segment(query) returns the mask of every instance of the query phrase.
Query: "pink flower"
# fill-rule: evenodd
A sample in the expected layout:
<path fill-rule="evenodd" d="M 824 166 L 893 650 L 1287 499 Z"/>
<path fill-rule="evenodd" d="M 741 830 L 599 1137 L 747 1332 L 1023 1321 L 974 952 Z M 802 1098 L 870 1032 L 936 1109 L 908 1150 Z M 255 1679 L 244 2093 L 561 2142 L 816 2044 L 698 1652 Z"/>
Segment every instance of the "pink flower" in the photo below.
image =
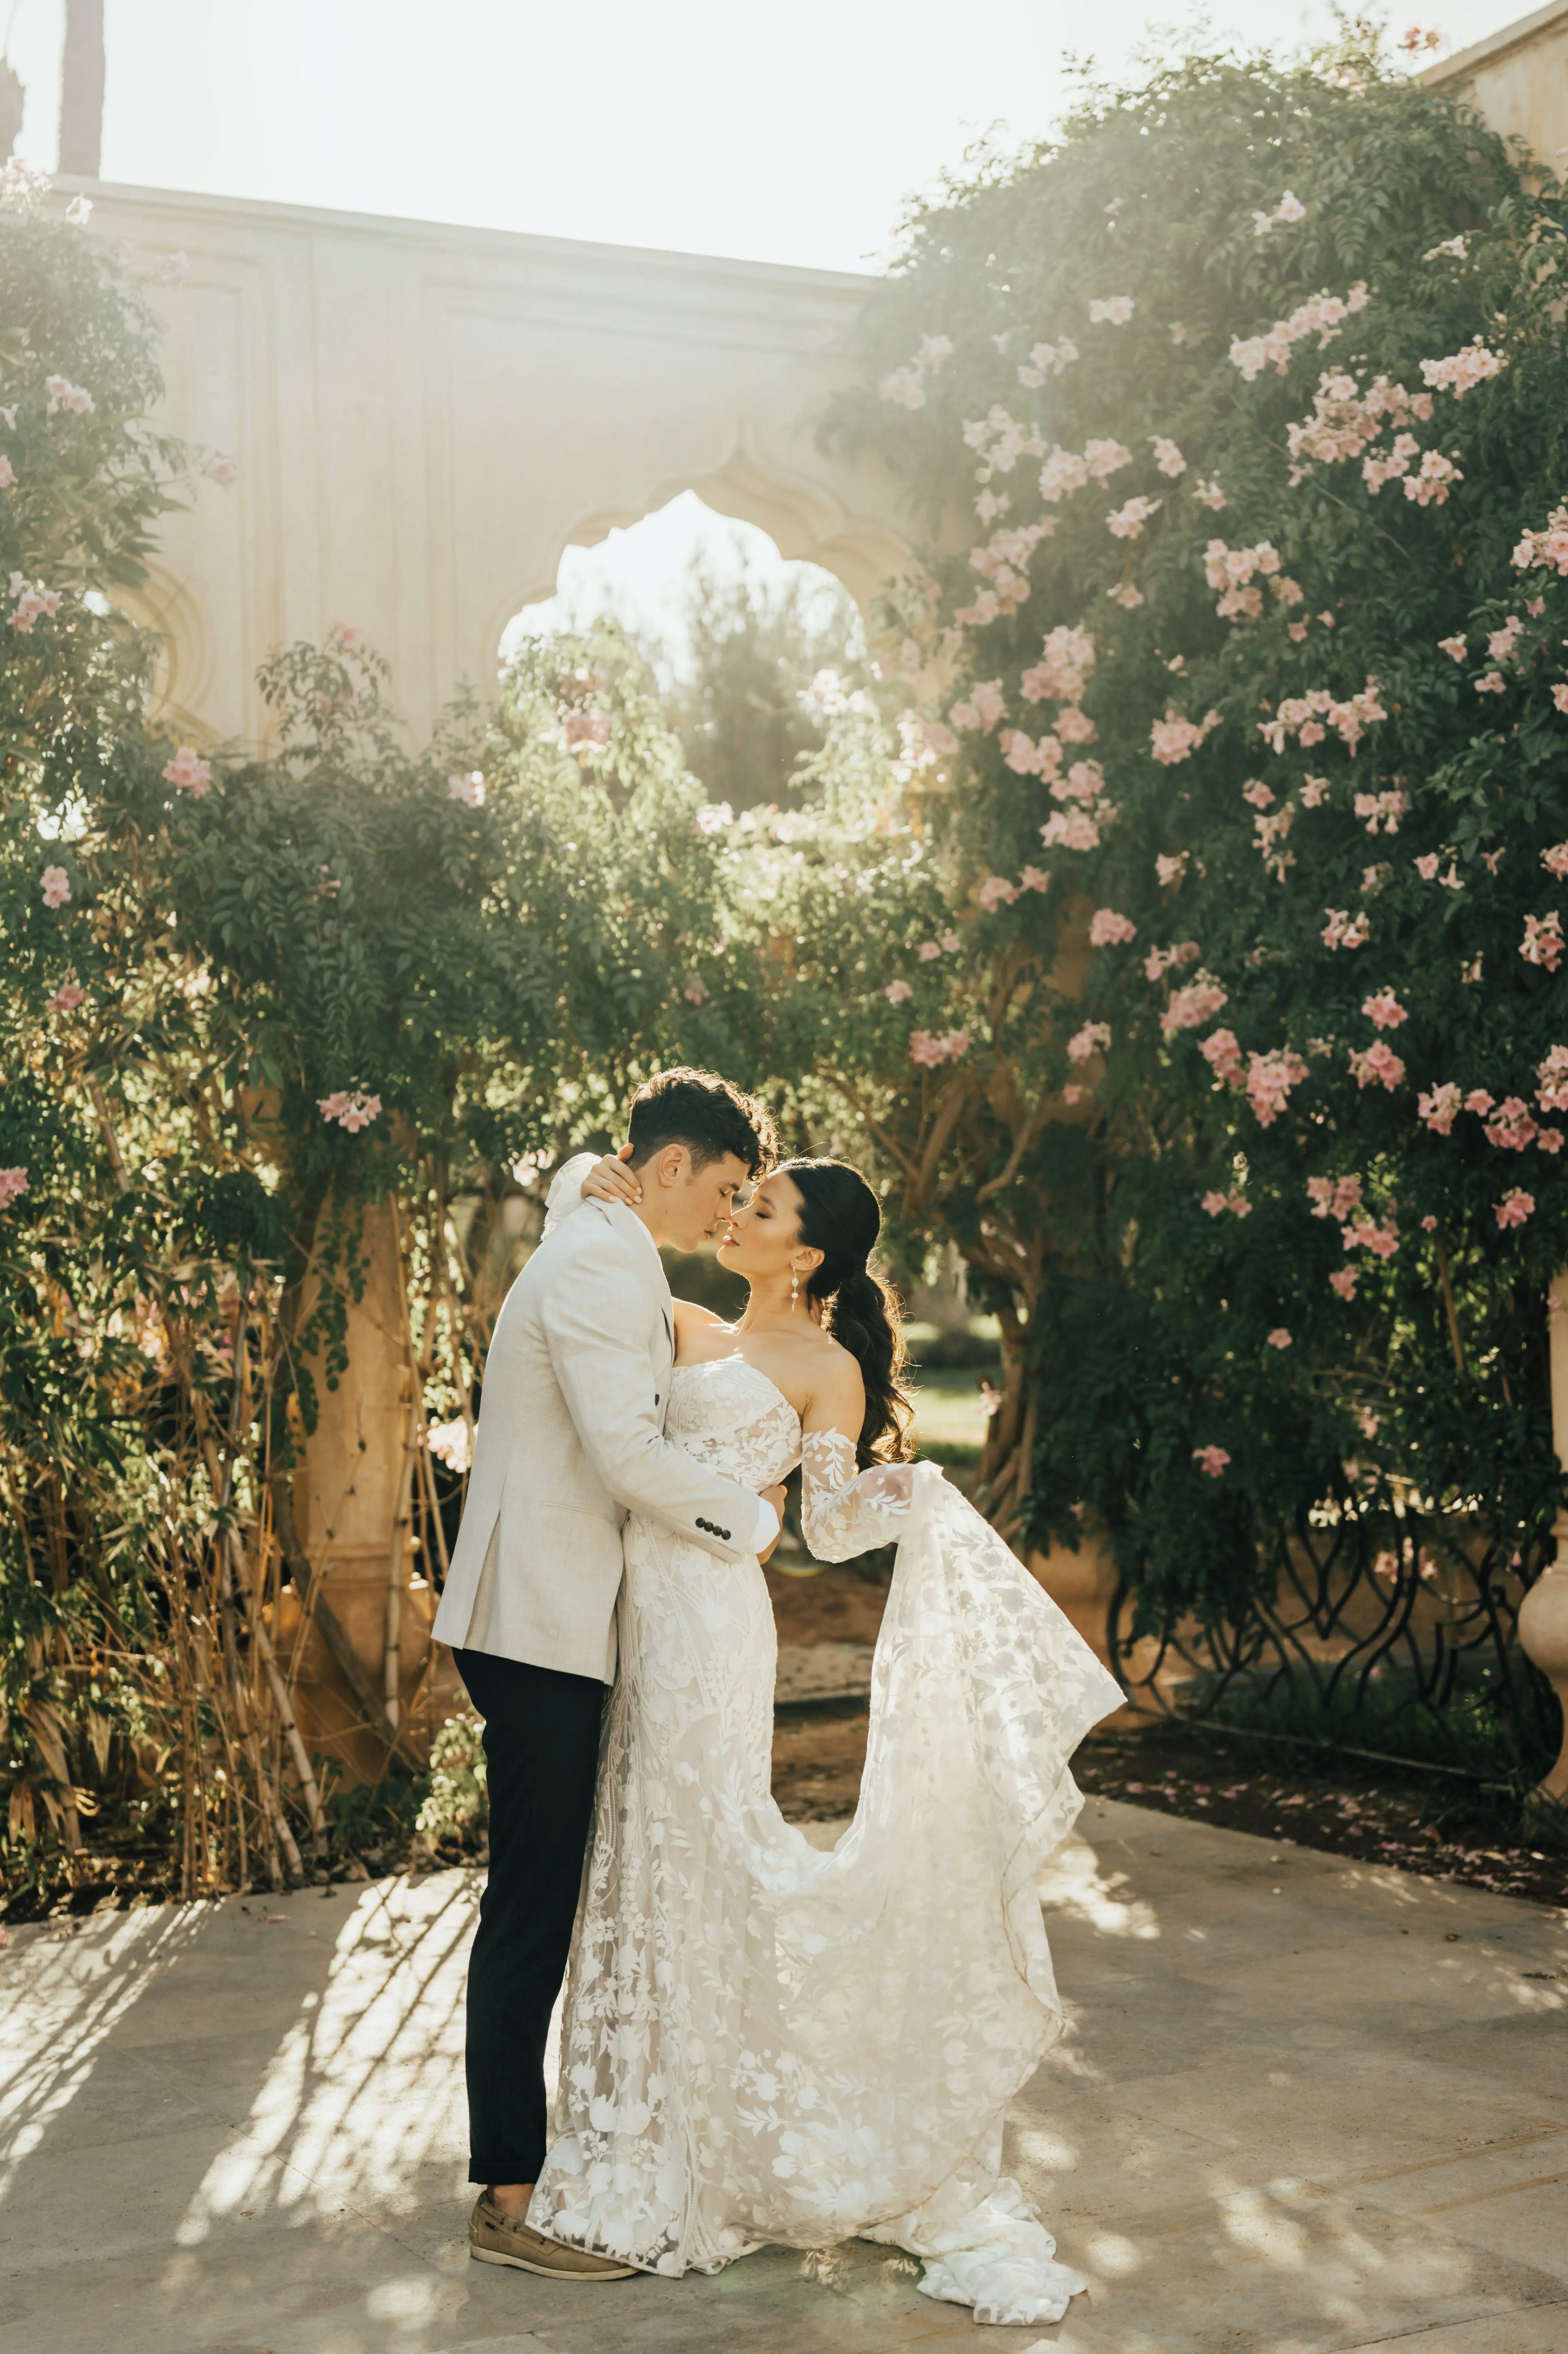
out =
<path fill-rule="evenodd" d="M 1090 301 L 1088 308 L 1091 323 L 1110 323 L 1118 325 L 1128 323 L 1134 312 L 1134 300 L 1126 294 L 1114 297 Z"/>
<path fill-rule="evenodd" d="M 51 996 L 47 1001 L 47 1010 L 57 1013 L 73 1011 L 84 1002 L 86 992 L 78 981 L 74 970 L 69 972 Z"/>
<path fill-rule="evenodd" d="M 205 468 L 206 475 L 219 486 L 227 489 L 232 487 L 238 478 L 239 471 L 237 461 L 229 457 L 217 455 Z"/>
<path fill-rule="evenodd" d="M 16 479 L 8 458 L 0 453 L 0 490 L 8 491 L 15 487 Z"/>
<path fill-rule="evenodd" d="M 1180 881 L 1185 873 L 1189 861 L 1189 853 L 1173 854 L 1157 854 L 1155 861 L 1157 879 L 1162 888 Z"/>
<path fill-rule="evenodd" d="M 1446 1136 L 1451 1132 L 1454 1119 L 1460 1106 L 1459 1089 L 1455 1083 L 1446 1082 L 1421 1094 L 1418 1102 L 1418 1116 L 1432 1132 Z"/>
<path fill-rule="evenodd" d="M 1328 1279 L 1330 1287 L 1347 1302 L 1355 1299 L 1358 1280 L 1357 1270 L 1352 1267 L 1341 1267 L 1330 1273 Z"/>
<path fill-rule="evenodd" d="M 900 977 L 888 983 L 884 992 L 889 1002 L 896 1004 L 908 1001 L 913 994 L 912 986 L 906 979 Z"/>
<path fill-rule="evenodd" d="M 1335 1180 L 1321 1176 L 1308 1178 L 1305 1190 L 1314 1204 L 1312 1215 L 1320 1219 L 1331 1218 L 1342 1225 L 1361 1204 L 1361 1179 L 1353 1173 Z"/>
<path fill-rule="evenodd" d="M 968 1052 L 970 1043 L 970 1034 L 967 1025 L 946 1034 L 941 1043 L 947 1055 L 953 1059 L 957 1059 Z"/>
<path fill-rule="evenodd" d="M 1300 621 L 1293 621 L 1287 624 L 1287 634 L 1294 642 L 1301 642 L 1306 639 L 1308 632 L 1308 624 Z"/>
<path fill-rule="evenodd" d="M 1495 1214 L 1499 1228 L 1505 1230 L 1511 1226 L 1521 1225 L 1533 1214 L 1536 1204 L 1534 1197 L 1524 1190 L 1517 1187 L 1510 1190 L 1497 1205 Z"/>
<path fill-rule="evenodd" d="M 1475 691 L 1483 694 L 1502 694 L 1505 690 L 1506 683 L 1499 672 L 1493 670 L 1474 681 Z"/>
<path fill-rule="evenodd" d="M 1224 1213 L 1228 1205 L 1226 1193 L 1212 1189 L 1202 1195 L 1201 1205 L 1204 1212 L 1212 1217 L 1217 1217 Z"/>
<path fill-rule="evenodd" d="M 200 757 L 194 747 L 183 745 L 161 771 L 163 779 L 178 789 L 189 790 L 196 799 L 205 798 L 211 791 L 212 773 L 210 762 Z"/>
<path fill-rule="evenodd" d="M 910 1057 L 918 1066 L 934 1067 L 944 1060 L 944 1049 L 941 1041 L 931 1033 L 922 1030 L 912 1034 L 909 1044 Z"/>
<path fill-rule="evenodd" d="M 1270 1331 L 1266 1337 L 1266 1345 L 1281 1351 L 1287 1349 L 1293 1345 L 1292 1334 L 1287 1328 L 1278 1327 Z"/>
<path fill-rule="evenodd" d="M 981 885 L 979 894 L 980 904 L 985 912 L 993 913 L 999 906 L 1012 904 L 1020 896 L 1020 888 L 1005 876 L 992 875 Z"/>
<path fill-rule="evenodd" d="M 355 625 L 348 624 L 340 620 L 334 623 L 329 634 L 329 642 L 342 651 L 354 651 L 363 643 L 363 631 Z"/>
<path fill-rule="evenodd" d="M 1568 684 L 1554 684 L 1552 688 L 1552 700 L 1558 712 L 1568 715 Z"/>
<path fill-rule="evenodd" d="M 1307 1076 L 1307 1064 L 1296 1054 L 1282 1049 L 1265 1054 L 1250 1053 L 1245 1085 L 1248 1099 L 1260 1126 L 1271 1126 L 1285 1108 L 1291 1089 Z"/>
<path fill-rule="evenodd" d="M 1490 351 L 1478 334 L 1471 344 L 1454 355 L 1436 361 L 1425 360 L 1420 363 L 1424 383 L 1431 389 L 1452 389 L 1457 400 L 1485 380 L 1496 376 L 1506 364 L 1506 358 Z"/>
<path fill-rule="evenodd" d="M 1375 1081 L 1391 1092 L 1404 1079 L 1405 1067 L 1403 1062 L 1382 1039 L 1364 1054 L 1348 1048 L 1350 1064 L 1360 1087 L 1363 1088 Z"/>
<path fill-rule="evenodd" d="M 43 869 L 39 879 L 44 906 L 52 909 L 69 902 L 72 896 L 67 870 L 57 864 L 49 864 Z"/>
<path fill-rule="evenodd" d="M 71 413 L 90 413 L 95 406 L 90 392 L 74 385 L 62 375 L 50 375 L 46 379 L 45 387 L 49 396 L 46 415 L 53 415 L 63 409 Z"/>
<path fill-rule="evenodd" d="M 693 975 L 685 982 L 682 993 L 684 1000 L 694 1005 L 699 1005 L 706 1001 L 710 993 L 706 984 L 700 976 Z"/>
<path fill-rule="evenodd" d="M 1498 1107 L 1495 1118 L 1485 1126 L 1484 1133 L 1490 1143 L 1499 1148 L 1516 1150 L 1523 1150 L 1538 1133 L 1537 1125 L 1523 1099 L 1510 1095 Z"/>
<path fill-rule="evenodd" d="M 1219 722 L 1218 713 L 1210 712 L 1202 723 L 1195 723 L 1183 716 L 1173 706 L 1168 706 L 1164 718 L 1152 723 L 1150 732 L 1152 756 L 1161 765 L 1176 765 L 1187 759 Z"/>
<path fill-rule="evenodd" d="M 1438 1222 L 1436 1216 L 1432 1214 L 1426 1214 L 1420 1222 L 1423 1232 L 1432 1233 L 1436 1231 Z"/>
<path fill-rule="evenodd" d="M 1274 803 L 1277 797 L 1271 788 L 1259 779 L 1248 779 L 1242 789 L 1244 800 L 1258 809 L 1266 809 Z"/>
<path fill-rule="evenodd" d="M 482 771 L 450 774 L 447 782 L 448 798 L 470 808 L 478 808 L 483 805 L 485 798 L 485 788 Z"/>
<path fill-rule="evenodd" d="M 1135 539 L 1142 535 L 1144 525 L 1160 507 L 1164 502 L 1139 494 L 1130 498 L 1118 509 L 1111 513 L 1107 518 L 1107 527 L 1113 535 L 1125 539 Z"/>
<path fill-rule="evenodd" d="M 1068 1083 L 1064 1085 L 1061 1090 L 1061 1096 L 1063 1102 L 1070 1106 L 1077 1104 L 1083 1097 L 1087 1090 L 1079 1083 Z"/>
<path fill-rule="evenodd" d="M 1254 1205 L 1245 1193 L 1236 1189 L 1227 1193 L 1211 1191 L 1202 1195 L 1201 1206 L 1210 1216 L 1218 1216 L 1227 1211 L 1240 1219 L 1251 1214 Z"/>
<path fill-rule="evenodd" d="M 1032 865 L 1025 865 L 1021 872 L 1021 885 L 1022 889 L 1043 892 L 1048 888 L 1050 878 L 1049 874 Z"/>
<path fill-rule="evenodd" d="M 1199 1053 L 1210 1065 L 1216 1084 L 1240 1085 L 1245 1075 L 1239 1044 L 1234 1032 L 1227 1028 L 1220 1028 L 1199 1044 Z"/>
<path fill-rule="evenodd" d="M 956 931 L 949 929 L 941 934 L 938 945 L 943 954 L 955 954 L 960 951 L 962 945 L 961 938 Z"/>
<path fill-rule="evenodd" d="M 379 1116 L 382 1107 L 380 1096 L 366 1093 L 357 1087 L 348 1091 L 339 1090 L 318 1101 L 318 1108 L 323 1119 L 330 1124 L 334 1122 L 351 1133 L 355 1133 Z"/>
<path fill-rule="evenodd" d="M 1409 811 L 1408 797 L 1402 790 L 1384 790 L 1376 792 L 1356 793 L 1353 797 L 1354 812 L 1358 818 L 1365 821 L 1367 832 L 1376 834 L 1382 827 L 1389 835 L 1398 832 L 1401 819 Z"/>
<path fill-rule="evenodd" d="M 31 632 L 37 620 L 42 617 L 52 618 L 58 614 L 61 599 L 60 592 L 45 588 L 39 584 L 28 581 L 22 573 L 14 570 L 9 577 L 9 593 L 13 600 L 13 609 L 8 617 L 8 625 L 24 634 Z"/>
<path fill-rule="evenodd" d="M 1528 915 L 1524 918 L 1525 931 L 1519 953 L 1524 960 L 1554 972 L 1562 960 L 1564 945 L 1559 911 L 1552 910 L 1540 918 Z"/>
<path fill-rule="evenodd" d="M 695 812 L 694 822 L 694 832 L 701 837 L 711 838 L 724 832 L 733 821 L 733 812 L 730 803 L 705 803 Z"/>
<path fill-rule="evenodd" d="M 1194 981 L 1173 991 L 1160 1020 L 1161 1034 L 1168 1038 L 1180 1029 L 1199 1027 L 1220 1011 L 1228 1001 L 1228 993 L 1211 975 L 1200 974 Z"/>
<path fill-rule="evenodd" d="M 1174 480 L 1187 471 L 1187 461 L 1177 444 L 1168 437 L 1150 436 L 1155 461 L 1159 472 Z"/>
<path fill-rule="evenodd" d="M 1195 480 L 1192 489 L 1192 494 L 1195 500 L 1213 512 L 1223 511 L 1227 504 L 1226 494 L 1217 482 L 1213 480 Z"/>
<path fill-rule="evenodd" d="M 1476 1088 L 1468 1092 L 1465 1098 L 1464 1108 L 1478 1116 L 1484 1116 L 1493 1108 L 1495 1098 L 1485 1088 Z"/>
<path fill-rule="evenodd" d="M 1568 1046 L 1553 1045 L 1537 1068 L 1538 1087 L 1537 1101 L 1543 1109 L 1551 1111 L 1568 1111 Z"/>
<path fill-rule="evenodd" d="M 447 1423 L 429 1426 L 427 1436 L 427 1447 L 454 1474 L 461 1475 L 471 1469 L 473 1434 L 466 1421 L 460 1417 Z"/>
<path fill-rule="evenodd" d="M 1069 1059 L 1076 1063 L 1088 1059 L 1093 1054 L 1108 1048 L 1112 1040 L 1112 1031 L 1106 1023 L 1090 1022 L 1086 1023 L 1068 1040 L 1066 1049 Z"/>
<path fill-rule="evenodd" d="M 1440 863 L 1439 854 L 1428 853 L 1418 856 L 1413 862 L 1423 879 L 1429 881 L 1436 876 Z"/>
<path fill-rule="evenodd" d="M 1457 664 L 1463 663 L 1467 654 L 1467 640 L 1463 634 L 1455 634 L 1438 642 L 1439 650 L 1445 652 Z"/>
<path fill-rule="evenodd" d="M 28 1174 L 26 1167 L 21 1165 L 0 1169 L 0 1208 L 5 1207 L 28 1189 Z"/>
<path fill-rule="evenodd" d="M 1399 1231 L 1391 1217 L 1380 1225 L 1367 1216 L 1349 1222 L 1341 1231 L 1344 1249 L 1365 1248 L 1377 1257 L 1385 1259 L 1391 1258 L 1398 1247 Z"/>
<path fill-rule="evenodd" d="M 1358 948 L 1365 943 L 1370 935 L 1370 920 L 1363 910 L 1351 920 L 1347 911 L 1329 909 L 1325 911 L 1328 918 L 1322 932 L 1323 942 L 1331 949 Z"/>
<path fill-rule="evenodd" d="M 1220 1478 L 1232 1459 L 1228 1452 L 1215 1444 L 1192 1449 L 1192 1459 L 1197 1462 L 1205 1475 L 1216 1479 Z"/>
<path fill-rule="evenodd" d="M 1041 838 L 1046 847 L 1061 847 L 1075 851 L 1089 851 L 1098 846 L 1100 840 L 1099 827 L 1086 811 L 1080 810 L 1070 812 L 1055 811 L 1040 829 Z"/>
<path fill-rule="evenodd" d="M 1408 1018 L 1407 1012 L 1400 1003 L 1393 991 L 1386 988 L 1364 1000 L 1361 1011 L 1380 1029 L 1397 1027 Z"/>
<path fill-rule="evenodd" d="M 1131 941 L 1136 936 L 1136 925 L 1128 917 L 1106 907 L 1095 911 L 1090 922 L 1089 936 L 1091 945 L 1100 948 Z"/>
<path fill-rule="evenodd" d="M 948 720 L 953 727 L 991 733 L 1005 715 L 1005 705 L 1001 678 L 974 685 L 968 699 L 955 704 L 949 710 Z"/>
<path fill-rule="evenodd" d="M 939 944 L 934 940 L 928 940 L 920 944 L 917 952 L 918 960 L 924 963 L 938 960 L 942 952 Z"/>

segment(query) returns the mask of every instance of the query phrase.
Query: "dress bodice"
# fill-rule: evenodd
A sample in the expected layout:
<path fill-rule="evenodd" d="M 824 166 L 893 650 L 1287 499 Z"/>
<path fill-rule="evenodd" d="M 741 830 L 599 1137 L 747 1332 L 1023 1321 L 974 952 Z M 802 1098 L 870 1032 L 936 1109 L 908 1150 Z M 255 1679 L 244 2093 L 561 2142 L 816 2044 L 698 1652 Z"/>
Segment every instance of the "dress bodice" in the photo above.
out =
<path fill-rule="evenodd" d="M 791 1405 L 767 1375 L 739 1358 L 728 1358 L 678 1365 L 672 1373 L 665 1431 L 670 1441 L 742 1486 L 757 1489 L 779 1483 L 801 1458 L 800 1423 Z"/>

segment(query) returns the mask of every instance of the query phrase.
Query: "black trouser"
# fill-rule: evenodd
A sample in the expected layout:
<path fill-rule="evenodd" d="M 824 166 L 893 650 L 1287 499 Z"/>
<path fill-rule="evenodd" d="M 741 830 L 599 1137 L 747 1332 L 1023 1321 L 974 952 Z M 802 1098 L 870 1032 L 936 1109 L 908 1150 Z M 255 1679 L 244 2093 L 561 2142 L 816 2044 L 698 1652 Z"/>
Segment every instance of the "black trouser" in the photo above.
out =
<path fill-rule="evenodd" d="M 475 1709 L 482 1718 L 488 1787 L 490 1861 L 468 1976 L 466 2051 L 471 2180 L 486 2184 L 534 2182 L 540 2172 L 546 2148 L 544 2058 L 552 2010 L 564 1977 L 593 1818 L 601 1718 L 607 1688 L 600 1681 L 461 1649 L 453 1654 Z"/>

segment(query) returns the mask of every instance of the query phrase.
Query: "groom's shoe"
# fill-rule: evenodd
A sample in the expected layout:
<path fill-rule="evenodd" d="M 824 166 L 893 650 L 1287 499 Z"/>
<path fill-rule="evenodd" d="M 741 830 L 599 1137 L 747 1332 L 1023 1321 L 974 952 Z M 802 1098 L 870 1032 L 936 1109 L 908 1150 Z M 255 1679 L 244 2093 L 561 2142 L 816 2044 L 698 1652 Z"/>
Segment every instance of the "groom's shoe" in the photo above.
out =
<path fill-rule="evenodd" d="M 476 2260 L 515 2267 L 562 2281 L 599 2281 L 635 2277 L 638 2269 L 552 2240 L 531 2228 L 526 2222 L 505 2216 L 486 2192 L 477 2200 L 470 2218 L 469 2231 L 471 2255 Z"/>

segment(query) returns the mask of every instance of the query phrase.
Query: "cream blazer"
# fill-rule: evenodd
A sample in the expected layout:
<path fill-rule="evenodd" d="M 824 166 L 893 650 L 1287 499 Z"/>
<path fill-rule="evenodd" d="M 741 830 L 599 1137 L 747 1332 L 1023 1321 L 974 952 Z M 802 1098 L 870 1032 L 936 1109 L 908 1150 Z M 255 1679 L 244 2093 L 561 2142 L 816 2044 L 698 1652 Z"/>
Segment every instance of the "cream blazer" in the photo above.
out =
<path fill-rule="evenodd" d="M 440 1641 L 611 1682 L 617 1664 L 615 1607 L 622 1574 L 621 1525 L 632 1511 L 726 1560 L 752 1556 L 759 1499 L 663 1438 L 673 1347 L 672 1296 L 649 1232 L 627 1207 L 588 1200 L 551 1225 L 506 1296 L 490 1345 L 465 1511 L 432 1632 Z M 550 1196 L 577 1188 L 585 1161 L 562 1170 Z"/>

